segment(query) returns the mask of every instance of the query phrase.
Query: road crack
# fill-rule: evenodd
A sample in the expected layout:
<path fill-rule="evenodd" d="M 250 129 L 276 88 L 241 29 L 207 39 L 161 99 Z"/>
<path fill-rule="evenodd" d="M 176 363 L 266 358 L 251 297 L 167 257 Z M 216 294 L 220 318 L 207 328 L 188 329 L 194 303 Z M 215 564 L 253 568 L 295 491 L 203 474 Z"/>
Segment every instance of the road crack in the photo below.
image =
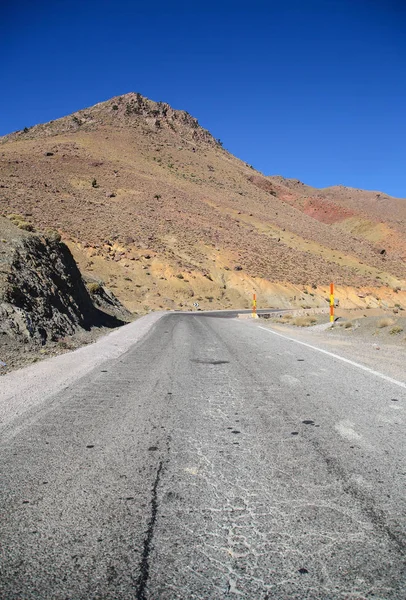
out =
<path fill-rule="evenodd" d="M 142 556 L 140 563 L 140 573 L 137 582 L 136 600 L 146 600 L 146 590 L 149 577 L 150 564 L 149 563 L 152 545 L 158 510 L 158 503 L 157 492 L 163 468 L 163 463 L 161 460 L 158 465 L 154 483 L 152 488 L 151 507 L 151 516 L 149 521 L 145 538 Z"/>

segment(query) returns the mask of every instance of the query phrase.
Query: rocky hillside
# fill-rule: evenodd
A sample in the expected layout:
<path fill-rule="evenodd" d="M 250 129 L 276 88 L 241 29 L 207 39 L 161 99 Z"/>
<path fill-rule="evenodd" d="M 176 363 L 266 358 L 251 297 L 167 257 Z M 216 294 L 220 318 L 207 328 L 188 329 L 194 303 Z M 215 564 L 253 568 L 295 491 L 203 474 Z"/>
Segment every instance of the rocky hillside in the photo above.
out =
<path fill-rule="evenodd" d="M 266 177 L 231 154 L 189 114 L 131 93 L 77 112 L 72 115 L 0 138 L 0 213 L 22 213 L 28 223 L 41 229 L 54 228 L 61 234 L 86 276 L 103 280 L 131 310 L 192 307 L 195 301 L 203 308 L 248 306 L 252 292 L 256 292 L 261 306 L 316 306 L 325 303 L 330 281 L 335 281 L 341 301 L 350 306 L 406 305 L 406 202 L 378 193 L 339 187 L 320 190 L 280 177 Z"/>
<path fill-rule="evenodd" d="M 0 360 L 9 364 L 9 352 L 27 345 L 33 350 L 50 342 L 55 342 L 84 330 L 88 331 L 93 328 L 116 327 L 123 324 L 131 315 L 121 307 L 117 305 L 117 301 L 100 287 L 96 286 L 99 298 L 96 302 L 93 301 L 76 264 L 67 246 L 60 242 L 60 236 L 54 232 L 50 232 L 46 235 L 40 235 L 29 231 L 33 227 L 16 215 L 12 215 L 13 222 L 0 217 Z"/>

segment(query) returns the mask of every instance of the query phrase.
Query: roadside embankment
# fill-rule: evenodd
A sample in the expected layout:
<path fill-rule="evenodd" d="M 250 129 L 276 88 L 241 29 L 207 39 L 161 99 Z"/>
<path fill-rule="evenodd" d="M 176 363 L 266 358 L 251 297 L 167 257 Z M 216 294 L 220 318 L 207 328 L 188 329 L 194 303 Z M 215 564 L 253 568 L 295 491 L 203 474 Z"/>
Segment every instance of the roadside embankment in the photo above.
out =
<path fill-rule="evenodd" d="M 60 236 L 55 232 L 40 234 L 33 232 L 30 224 L 18 219 L 18 215 L 12 215 L 13 219 L 0 218 L 0 374 L 28 363 L 94 340 L 99 333 L 122 325 L 132 320 L 132 316 L 114 297 L 111 293 L 101 287 L 97 299 L 93 300 L 83 280 L 80 272 L 67 246 L 60 241 Z"/>

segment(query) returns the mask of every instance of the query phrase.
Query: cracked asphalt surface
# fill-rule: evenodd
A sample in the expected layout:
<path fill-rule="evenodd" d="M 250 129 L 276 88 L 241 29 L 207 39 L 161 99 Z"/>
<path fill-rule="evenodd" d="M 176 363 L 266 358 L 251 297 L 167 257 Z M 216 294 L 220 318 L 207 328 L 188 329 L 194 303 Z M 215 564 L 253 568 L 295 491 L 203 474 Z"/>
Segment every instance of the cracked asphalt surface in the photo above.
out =
<path fill-rule="evenodd" d="M 159 319 L 144 338 L 120 356 L 94 367 L 66 389 L 44 396 L 44 401 L 16 417 L 4 431 L 0 443 L 1 486 L 0 491 L 0 599 L 218 599 L 222 598 L 271 599 L 404 599 L 406 595 L 405 548 L 405 415 L 406 390 L 352 366 L 259 329 L 255 323 L 202 315 L 170 314 Z"/>

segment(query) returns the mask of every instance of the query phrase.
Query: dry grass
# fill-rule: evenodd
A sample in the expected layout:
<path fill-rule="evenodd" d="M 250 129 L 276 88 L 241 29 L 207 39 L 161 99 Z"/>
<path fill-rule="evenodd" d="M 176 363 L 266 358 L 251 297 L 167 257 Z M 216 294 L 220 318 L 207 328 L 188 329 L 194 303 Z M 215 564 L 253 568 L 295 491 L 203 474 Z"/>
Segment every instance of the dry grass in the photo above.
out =
<path fill-rule="evenodd" d="M 34 232 L 35 230 L 34 226 L 31 223 L 27 222 L 23 216 L 19 214 L 15 214 L 13 213 L 8 215 L 8 219 L 16 226 L 20 229 L 26 231 L 30 232 Z"/>
<path fill-rule="evenodd" d="M 19 221 L 14 223 L 18 226 L 18 228 L 22 229 L 22 230 L 30 232 L 34 232 L 35 230 L 34 226 L 32 224 L 25 221 Z"/>
<path fill-rule="evenodd" d="M 102 290 L 102 286 L 100 283 L 94 282 L 90 282 L 92 283 L 88 283 L 87 286 L 89 293 L 93 295 L 98 293 Z"/>
<path fill-rule="evenodd" d="M 388 317 L 389 318 L 383 318 L 378 321 L 377 326 L 377 327 L 381 329 L 382 328 L 388 327 L 395 324 L 395 321 L 392 319 Z"/>
<path fill-rule="evenodd" d="M 61 235 L 58 231 L 50 229 L 49 228 L 46 232 L 46 237 L 48 241 L 53 242 L 58 242 L 58 244 L 61 240 Z"/>
<path fill-rule="evenodd" d="M 317 322 L 317 318 L 313 316 L 302 316 L 300 317 L 296 317 L 293 321 L 292 319 L 292 324 L 299 327 L 308 327 L 316 323 Z"/>
<path fill-rule="evenodd" d="M 21 221 L 25 219 L 24 218 L 22 215 L 13 213 L 8 215 L 7 214 L 7 218 L 13 222 L 17 221 Z"/>
<path fill-rule="evenodd" d="M 389 330 L 389 333 L 392 335 L 400 334 L 399 333 L 403 332 L 403 328 L 401 326 L 397 325 L 393 327 Z"/>

